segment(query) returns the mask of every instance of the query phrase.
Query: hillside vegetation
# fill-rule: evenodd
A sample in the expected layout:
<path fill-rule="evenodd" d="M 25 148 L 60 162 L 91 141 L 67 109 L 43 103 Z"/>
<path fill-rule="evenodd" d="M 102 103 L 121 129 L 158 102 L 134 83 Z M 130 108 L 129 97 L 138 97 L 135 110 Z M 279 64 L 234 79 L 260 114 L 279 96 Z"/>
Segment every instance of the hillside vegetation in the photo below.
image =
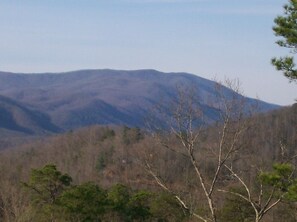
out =
<path fill-rule="evenodd" d="M 153 137 L 138 128 L 93 126 L 91 127 L 69 132 L 24 145 L 17 149 L 5 150 L 0 153 L 0 167 L 1 171 L 0 186 L 0 213 L 1 221 L 37 221 L 49 221 L 49 217 L 56 221 L 63 216 L 68 217 L 68 221 L 96 221 L 91 219 L 85 219 L 81 214 L 69 213 L 69 209 L 59 208 L 61 212 L 55 208 L 56 215 L 51 214 L 51 209 L 57 205 L 45 205 L 38 201 L 39 205 L 35 205 L 33 193 L 22 184 L 32 185 L 32 169 L 42 169 L 47 163 L 56 166 L 56 170 L 71 177 L 72 181 L 69 187 L 65 185 L 65 192 L 77 192 L 81 189 L 94 189 L 104 196 L 111 192 L 112 187 L 122 186 L 130 191 L 130 196 L 126 201 L 132 204 L 128 199 L 145 191 L 143 202 L 148 205 L 138 204 L 146 209 L 147 217 L 133 217 L 129 214 L 119 213 L 110 202 L 98 206 L 104 207 L 104 213 L 95 214 L 102 221 L 159 221 L 154 206 L 148 203 L 154 203 L 155 199 L 145 199 L 158 193 L 157 198 L 163 193 L 154 179 L 148 172 L 144 164 L 146 156 L 151 159 L 159 173 L 172 189 L 179 190 L 190 200 L 196 212 L 208 212 L 202 201 L 203 197 L 201 187 L 196 191 L 195 195 L 188 196 L 195 183 L 195 173 L 191 168 L 186 158 L 163 148 Z M 249 119 L 248 129 L 240 138 L 240 143 L 244 144 L 243 149 L 234 166 L 238 167 L 244 174 L 244 178 L 256 190 L 257 167 L 265 171 L 271 171 L 273 163 L 282 162 L 282 158 L 294 156 L 296 151 L 297 137 L 297 108 L 296 103 L 294 106 L 255 116 Z M 239 218 L 253 218 L 253 211 L 245 202 L 231 195 L 222 193 L 218 197 L 218 214 L 222 221 L 243 221 Z M 268 214 L 263 221 L 297 221 L 295 205 L 289 201 L 284 201 Z M 179 221 L 191 219 L 179 204 L 169 195 L 164 201 L 168 204 L 163 204 L 179 214 L 169 214 L 160 221 Z M 203 163 L 203 170 L 206 174 L 212 174 L 215 160 L 205 149 L 205 156 L 197 156 L 197 161 Z M 239 189 L 238 182 L 234 179 L 223 176 L 228 174 L 222 173 L 219 179 L 219 186 L 223 189 Z M 209 127 L 201 140 L 205 148 L 216 142 L 215 137 L 216 133 L 215 128 Z M 173 145 L 178 143 L 177 137 L 170 137 L 170 141 Z M 187 180 L 187 193 L 182 183 Z M 41 214 L 35 214 L 41 209 L 46 210 Z M 281 155 L 285 148 L 286 155 Z M 92 184 L 84 185 L 88 182 Z"/>

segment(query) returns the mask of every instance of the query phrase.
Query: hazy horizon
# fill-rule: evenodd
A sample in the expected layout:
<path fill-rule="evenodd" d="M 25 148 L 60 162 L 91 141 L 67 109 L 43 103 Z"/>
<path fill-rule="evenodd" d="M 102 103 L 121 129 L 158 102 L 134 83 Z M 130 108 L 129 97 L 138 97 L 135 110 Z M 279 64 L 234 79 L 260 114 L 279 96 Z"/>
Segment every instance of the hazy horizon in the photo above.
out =
<path fill-rule="evenodd" d="M 20 0 L 12 0 L 8 2 L 0 1 L 0 23 L 1 27 L 0 58 L 0 71 L 23 73 L 32 73 L 62 72 L 89 69 L 109 69 L 126 70 L 153 69 L 163 72 L 186 72 L 210 79 L 238 78 L 242 84 L 242 88 L 246 95 L 253 98 L 258 97 L 262 100 L 281 105 L 293 104 L 297 96 L 297 88 L 295 83 L 290 83 L 281 73 L 274 70 L 270 63 L 272 57 L 287 54 L 287 50 L 280 49 L 275 43 L 277 39 L 274 35 L 272 29 L 274 17 L 283 13 L 283 5 L 288 1 L 280 0 L 253 0 L 246 2 L 231 0 L 220 1 L 216 0 L 89 0 L 42 1 L 30 0 L 25 2 Z"/>

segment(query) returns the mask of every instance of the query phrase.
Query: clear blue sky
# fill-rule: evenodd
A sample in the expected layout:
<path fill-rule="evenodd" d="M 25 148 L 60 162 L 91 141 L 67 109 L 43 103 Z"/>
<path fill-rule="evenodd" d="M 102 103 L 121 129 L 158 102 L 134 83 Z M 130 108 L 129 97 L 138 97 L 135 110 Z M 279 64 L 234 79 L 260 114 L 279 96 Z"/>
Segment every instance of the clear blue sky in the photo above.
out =
<path fill-rule="evenodd" d="M 168 72 L 190 72 L 209 79 L 237 78 L 242 82 L 242 87 L 246 95 L 259 98 L 266 101 L 283 105 L 292 104 L 297 96 L 297 84 L 289 84 L 287 79 L 274 69 L 270 64 L 271 57 L 285 55 L 287 51 L 280 48 L 274 43 L 277 39 L 272 32 L 273 20 L 275 16 L 282 13 L 282 7 L 286 0 L 251 0 L 247 1 L 239 0 L 25 0 L 0 0 L 0 70 L 16 72 L 56 72 L 92 68 L 99 69 L 104 68 L 133 70 L 150 68 Z"/>

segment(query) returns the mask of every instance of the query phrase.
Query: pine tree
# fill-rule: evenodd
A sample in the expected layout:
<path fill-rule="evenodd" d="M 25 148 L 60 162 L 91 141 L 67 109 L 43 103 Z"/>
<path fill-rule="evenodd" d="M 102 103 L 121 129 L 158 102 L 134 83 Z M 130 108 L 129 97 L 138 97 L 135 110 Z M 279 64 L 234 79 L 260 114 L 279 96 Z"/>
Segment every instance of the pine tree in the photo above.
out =
<path fill-rule="evenodd" d="M 291 81 L 295 81 L 297 84 L 297 70 L 295 66 L 294 60 L 294 54 L 297 54 L 297 0 L 289 0 L 288 4 L 284 5 L 284 15 L 276 17 L 274 21 L 275 23 L 273 30 L 276 36 L 280 36 L 282 38 L 276 42 L 279 46 L 284 47 L 290 49 L 290 52 L 293 56 L 288 56 L 277 58 L 273 58 L 271 62 L 275 66 L 277 70 L 282 71 L 287 78 Z"/>

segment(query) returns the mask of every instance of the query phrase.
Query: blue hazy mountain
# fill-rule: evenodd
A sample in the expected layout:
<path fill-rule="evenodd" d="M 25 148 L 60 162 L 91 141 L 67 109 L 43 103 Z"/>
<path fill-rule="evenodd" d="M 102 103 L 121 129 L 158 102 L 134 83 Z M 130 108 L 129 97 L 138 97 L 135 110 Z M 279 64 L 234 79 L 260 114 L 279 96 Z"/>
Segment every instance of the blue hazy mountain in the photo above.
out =
<path fill-rule="evenodd" d="M 95 124 L 106 124 L 136 126 L 141 127 L 144 125 L 144 119 L 149 113 L 152 107 L 159 103 L 165 103 L 174 99 L 177 95 L 177 87 L 188 88 L 195 88 L 199 96 L 199 102 L 208 118 L 215 118 L 215 111 L 208 102 L 216 96 L 215 82 L 200 77 L 195 75 L 184 73 L 164 73 L 153 70 L 139 70 L 133 71 L 111 70 L 105 70 L 84 70 L 62 73 L 52 73 L 30 74 L 0 72 L 0 94 L 13 100 L 19 103 L 25 104 L 32 109 L 37 110 L 49 119 L 47 123 L 44 119 L 42 125 L 49 123 L 48 127 L 54 131 L 59 128 L 67 130 Z M 248 103 L 258 103 L 259 111 L 264 112 L 278 108 L 280 106 L 248 98 Z M 227 98 L 235 93 L 227 88 L 222 87 L 223 92 Z M 0 122 L 0 127 L 4 126 Z"/>
<path fill-rule="evenodd" d="M 41 134 L 55 133 L 61 131 L 60 129 L 51 122 L 50 117 L 46 114 L 37 110 L 30 108 L 24 104 L 3 96 L 0 96 L 0 127 L 3 133 L 5 129 L 6 134 L 9 134 L 9 132 L 18 132 L 22 134 L 32 135 Z"/>

